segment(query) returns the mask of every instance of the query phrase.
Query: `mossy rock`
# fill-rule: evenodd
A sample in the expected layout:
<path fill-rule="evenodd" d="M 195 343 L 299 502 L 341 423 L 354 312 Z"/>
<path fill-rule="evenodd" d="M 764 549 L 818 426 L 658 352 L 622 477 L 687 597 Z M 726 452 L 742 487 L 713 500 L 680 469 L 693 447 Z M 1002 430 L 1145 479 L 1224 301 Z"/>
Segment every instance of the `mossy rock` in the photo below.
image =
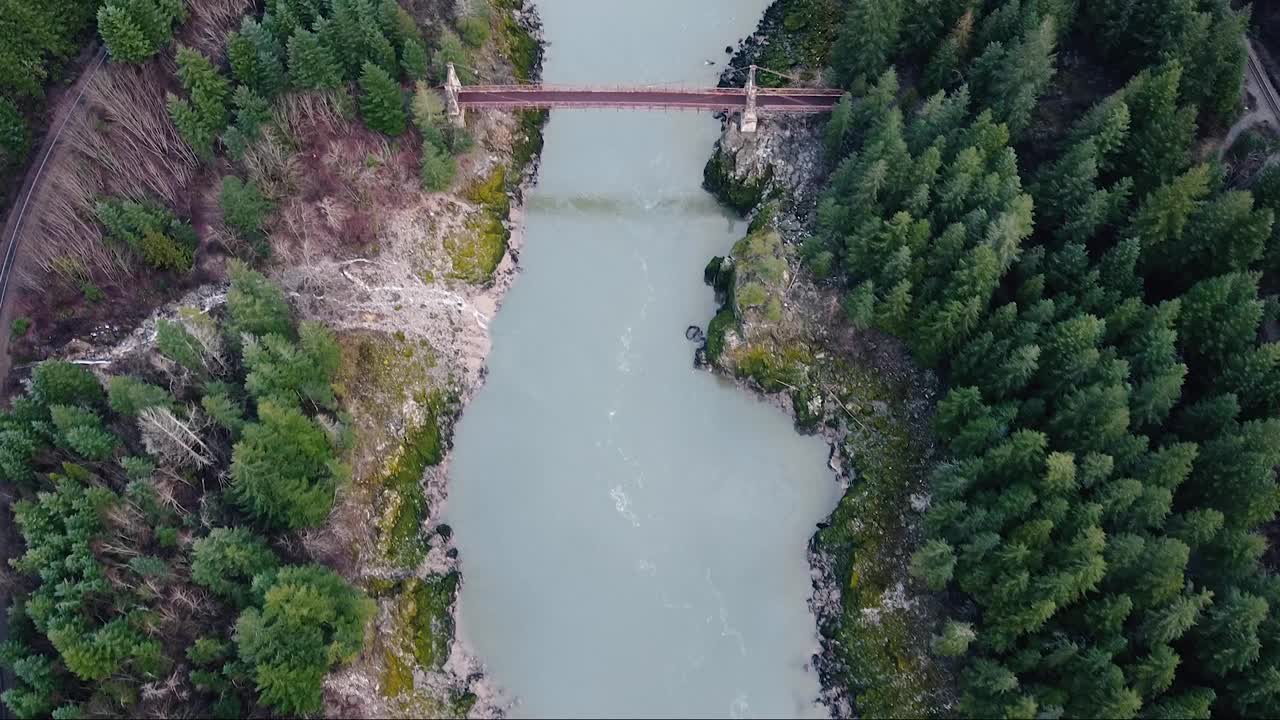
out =
<path fill-rule="evenodd" d="M 726 304 L 713 318 L 709 324 L 706 333 L 706 355 L 709 362 L 718 365 L 724 349 L 726 332 L 736 326 L 736 317 L 730 305 Z"/>
<path fill-rule="evenodd" d="M 733 164 L 729 155 L 718 148 L 704 167 L 704 187 L 721 201 L 741 214 L 745 214 L 758 205 L 763 199 L 770 180 L 769 176 L 759 178 L 750 182 L 745 182 L 735 179 L 732 174 Z"/>
<path fill-rule="evenodd" d="M 792 391 L 791 396 L 795 418 L 795 425 L 798 431 L 806 434 L 815 432 L 819 427 L 823 417 L 821 395 L 813 385 L 803 385 Z M 811 410 L 811 403 L 819 408 L 816 412 Z"/>
<path fill-rule="evenodd" d="M 451 277 L 475 284 L 483 284 L 490 280 L 506 252 L 511 233 L 505 224 L 510 211 L 510 199 L 507 193 L 507 174 L 505 166 L 498 166 L 487 178 L 472 185 L 465 193 L 468 200 L 481 209 L 468 220 L 464 233 L 447 238 L 443 244 L 450 257 L 452 268 Z"/>
<path fill-rule="evenodd" d="M 812 355 L 807 349 L 796 345 L 789 345 L 776 349 L 758 345 L 747 348 L 736 355 L 736 371 L 739 376 L 753 380 L 766 392 L 776 392 L 796 387 L 805 381 L 808 363 L 812 362 Z"/>
<path fill-rule="evenodd" d="M 428 414 L 422 422 L 407 432 L 399 454 L 388 467 L 382 478 L 383 499 L 383 515 L 379 523 L 379 545 L 388 561 L 399 567 L 414 567 L 425 556 L 427 545 L 423 525 L 429 510 L 420 482 L 427 468 L 437 464 L 443 459 L 445 440 L 440 426 L 442 413 L 446 411 L 447 400 L 443 393 L 436 392 L 424 399 Z"/>
<path fill-rule="evenodd" d="M 732 290 L 735 273 L 735 267 L 732 260 L 721 256 L 716 256 L 711 259 L 704 269 L 704 282 L 714 289 L 718 298 L 722 300 L 728 297 Z"/>
<path fill-rule="evenodd" d="M 415 583 L 407 592 L 414 609 L 409 627 L 411 634 L 414 657 L 422 667 L 435 670 L 441 668 L 447 658 L 454 631 L 454 625 L 451 610 L 456 598 L 460 577 L 455 571 L 442 576 L 433 576 Z"/>

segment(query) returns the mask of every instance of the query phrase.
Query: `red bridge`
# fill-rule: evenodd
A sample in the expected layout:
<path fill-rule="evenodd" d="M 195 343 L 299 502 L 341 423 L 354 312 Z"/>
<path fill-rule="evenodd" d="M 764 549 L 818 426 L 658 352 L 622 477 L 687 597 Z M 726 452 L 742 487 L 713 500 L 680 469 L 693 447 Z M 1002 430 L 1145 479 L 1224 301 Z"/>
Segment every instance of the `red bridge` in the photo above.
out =
<path fill-rule="evenodd" d="M 608 108 L 679 109 L 740 112 L 742 131 L 754 132 L 758 113 L 819 113 L 831 111 L 843 94 L 842 90 L 815 88 L 759 88 L 755 83 L 756 65 L 749 66 L 745 88 L 700 88 L 647 86 L 625 87 L 573 87 L 542 85 L 461 85 L 451 63 L 444 88 L 448 114 L 457 125 L 462 123 L 466 108 L 518 109 L 523 108 Z"/>
<path fill-rule="evenodd" d="M 747 90 L 743 88 L 627 88 L 528 86 L 462 86 L 458 94 L 458 104 L 467 108 L 618 108 L 685 109 L 717 111 L 741 111 L 747 107 Z M 808 113 L 829 112 L 843 94 L 840 90 L 794 88 L 757 89 L 756 108 L 763 112 Z"/>

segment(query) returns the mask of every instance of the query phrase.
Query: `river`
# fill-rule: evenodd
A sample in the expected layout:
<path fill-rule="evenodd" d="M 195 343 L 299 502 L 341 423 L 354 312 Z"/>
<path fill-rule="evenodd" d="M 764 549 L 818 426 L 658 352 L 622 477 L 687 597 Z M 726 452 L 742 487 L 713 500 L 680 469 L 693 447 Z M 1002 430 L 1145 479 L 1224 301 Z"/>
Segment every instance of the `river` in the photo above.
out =
<path fill-rule="evenodd" d="M 553 113 L 546 132 L 538 185 L 528 195 L 520 276 L 494 322 L 488 378 L 457 427 L 446 518 L 455 531 L 465 579 L 459 601 L 459 636 L 483 662 L 490 680 L 515 701 L 515 716 L 823 716 L 816 673 L 808 667 L 818 644 L 814 618 L 806 606 L 811 589 L 805 543 L 839 498 L 822 439 L 796 435 L 784 413 L 690 364 L 694 347 L 684 336 L 686 325 L 704 325 L 714 312 L 713 292 L 702 283 L 702 267 L 711 256 L 726 253 L 746 228 L 700 188 L 701 171 L 719 131 L 710 114 L 636 111 L 562 111 Z M 544 0 L 539 7 L 549 45 L 544 82 L 586 84 L 696 83 L 711 86 L 727 58 L 722 49 L 752 30 L 768 0 Z"/>

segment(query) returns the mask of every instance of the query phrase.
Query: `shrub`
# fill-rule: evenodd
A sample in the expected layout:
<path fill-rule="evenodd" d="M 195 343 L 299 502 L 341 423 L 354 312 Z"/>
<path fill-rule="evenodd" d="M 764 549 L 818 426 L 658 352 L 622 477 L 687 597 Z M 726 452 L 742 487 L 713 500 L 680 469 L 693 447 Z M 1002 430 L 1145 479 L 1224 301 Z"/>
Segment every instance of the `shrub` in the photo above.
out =
<path fill-rule="evenodd" d="M 186 656 L 195 665 L 203 666 L 218 665 L 228 658 L 232 649 L 230 643 L 211 637 L 201 637 L 191 646 L 187 649 Z"/>
<path fill-rule="evenodd" d="M 480 48 L 489 38 L 489 22 L 485 18 L 477 16 L 468 16 L 459 20 L 457 24 L 459 33 L 463 41 L 472 48 Z"/>
<path fill-rule="evenodd" d="M 31 325 L 31 319 L 24 316 L 20 316 L 12 321 L 11 326 L 11 337 L 16 339 L 23 337 L 28 333 Z"/>

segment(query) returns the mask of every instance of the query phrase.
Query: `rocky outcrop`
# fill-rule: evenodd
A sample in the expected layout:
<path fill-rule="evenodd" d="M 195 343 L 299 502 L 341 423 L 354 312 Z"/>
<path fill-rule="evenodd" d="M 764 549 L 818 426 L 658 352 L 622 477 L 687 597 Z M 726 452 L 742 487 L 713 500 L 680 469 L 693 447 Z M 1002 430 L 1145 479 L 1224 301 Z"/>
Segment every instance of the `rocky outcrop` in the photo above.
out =
<path fill-rule="evenodd" d="M 768 199 L 783 199 L 798 209 L 810 207 L 817 202 L 818 182 L 825 170 L 821 139 L 822 119 L 810 117 L 765 116 L 761 120 L 755 133 L 741 133 L 734 122 L 726 122 L 725 130 L 704 170 L 704 186 L 724 203 L 745 214 Z"/>

